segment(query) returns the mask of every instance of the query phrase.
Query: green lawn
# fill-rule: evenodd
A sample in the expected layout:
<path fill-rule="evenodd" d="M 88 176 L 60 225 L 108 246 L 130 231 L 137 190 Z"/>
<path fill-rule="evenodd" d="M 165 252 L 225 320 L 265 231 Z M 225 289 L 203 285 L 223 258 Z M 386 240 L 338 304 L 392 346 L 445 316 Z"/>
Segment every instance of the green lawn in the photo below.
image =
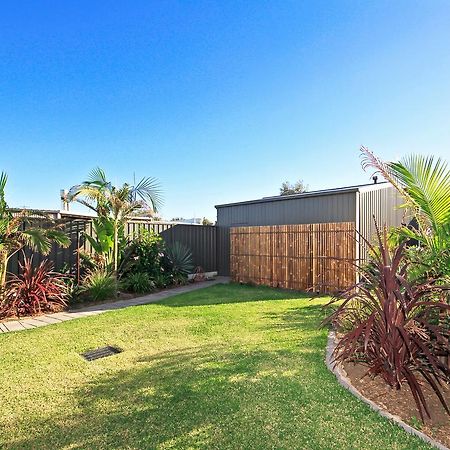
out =
<path fill-rule="evenodd" d="M 311 300 L 297 293 L 234 285 L 218 285 L 206 289 L 174 297 L 158 304 L 135 307 L 24 332 L 0 335 L 0 448 L 71 449 L 125 448 L 130 449 L 373 449 L 425 449 L 429 447 L 379 416 L 340 387 L 324 363 L 327 330 L 318 328 L 325 313 L 322 307 L 326 299 Z M 121 354 L 89 363 L 78 356 L 82 351 L 108 344 L 116 345 L 125 350 Z"/>

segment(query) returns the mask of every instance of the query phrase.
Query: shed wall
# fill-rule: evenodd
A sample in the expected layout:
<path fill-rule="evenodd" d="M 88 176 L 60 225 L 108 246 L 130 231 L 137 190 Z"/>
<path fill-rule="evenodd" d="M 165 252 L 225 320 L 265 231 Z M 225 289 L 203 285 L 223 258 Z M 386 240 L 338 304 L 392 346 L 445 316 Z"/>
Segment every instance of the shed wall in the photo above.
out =
<path fill-rule="evenodd" d="M 218 206 L 217 211 L 218 243 L 220 250 L 218 254 L 218 273 L 225 276 L 230 276 L 229 231 L 230 227 L 241 226 L 258 226 L 299 224 L 349 222 L 356 223 L 356 192 L 346 192 L 333 194 L 298 198 L 288 198 L 281 200 L 271 201 L 271 200 L 225 206 Z"/>
<path fill-rule="evenodd" d="M 385 189 L 376 190 L 359 193 L 359 231 L 364 238 L 373 243 L 376 232 L 374 217 L 381 230 L 384 226 L 391 227 L 395 227 L 407 222 L 407 213 L 405 209 L 400 206 L 404 204 L 404 200 L 395 188 L 389 187 Z M 363 242 L 361 242 L 360 251 L 360 259 L 366 259 L 367 255 L 367 249 Z"/>
<path fill-rule="evenodd" d="M 218 207 L 217 214 L 217 225 L 230 227 L 233 226 L 253 226 L 299 224 L 339 222 L 355 222 L 356 218 L 356 201 L 355 192 L 346 192 L 327 195 L 295 198 L 287 198 L 283 200 L 238 204 Z"/>

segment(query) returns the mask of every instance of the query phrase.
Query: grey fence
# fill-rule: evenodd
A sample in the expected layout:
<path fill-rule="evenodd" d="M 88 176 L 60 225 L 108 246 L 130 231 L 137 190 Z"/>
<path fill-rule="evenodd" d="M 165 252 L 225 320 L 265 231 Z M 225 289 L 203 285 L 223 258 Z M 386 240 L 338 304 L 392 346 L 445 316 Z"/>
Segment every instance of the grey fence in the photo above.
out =
<path fill-rule="evenodd" d="M 192 251 L 194 266 L 200 266 L 206 271 L 218 271 L 218 254 L 222 254 L 221 246 L 224 240 L 218 241 L 218 228 L 214 226 L 208 226 L 162 223 L 139 220 L 128 222 L 125 229 L 125 234 L 129 237 L 137 236 L 140 229 L 152 230 L 161 235 L 165 242 L 169 244 L 178 241 L 187 246 Z M 71 247 L 63 248 L 54 243 L 49 254 L 45 256 L 25 248 L 25 255 L 34 257 L 32 262 L 36 265 L 45 259 L 50 260 L 57 271 L 69 270 L 76 275 L 79 259 L 79 249 L 87 252 L 91 252 L 90 243 L 84 238 L 85 234 L 94 235 L 92 223 L 88 218 L 71 218 L 58 219 L 58 223 L 71 239 Z M 9 260 L 8 271 L 17 274 L 19 270 L 19 262 L 22 257 L 21 251 Z M 224 250 L 229 252 L 229 240 Z"/>

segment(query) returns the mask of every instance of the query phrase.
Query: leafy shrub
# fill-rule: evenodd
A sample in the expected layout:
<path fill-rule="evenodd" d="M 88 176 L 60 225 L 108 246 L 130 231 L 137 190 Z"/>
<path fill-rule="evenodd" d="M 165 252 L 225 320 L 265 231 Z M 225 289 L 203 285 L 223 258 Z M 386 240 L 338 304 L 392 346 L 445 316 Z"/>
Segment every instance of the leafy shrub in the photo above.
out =
<path fill-rule="evenodd" d="M 125 277 L 133 273 L 145 273 L 152 278 L 159 276 L 162 271 L 162 259 L 164 248 L 164 242 L 160 235 L 151 230 L 142 229 L 137 238 L 130 243 L 126 249 L 119 268 L 121 275 Z"/>
<path fill-rule="evenodd" d="M 416 246 L 412 246 L 406 249 L 406 256 L 410 262 L 408 272 L 411 280 L 422 282 L 431 278 L 434 279 L 442 279 L 446 284 L 450 284 L 450 249 L 446 249 L 438 252 L 433 251 L 432 249 Z"/>
<path fill-rule="evenodd" d="M 450 368 L 444 361 L 450 354 L 450 324 L 439 319 L 440 313 L 450 310 L 449 306 L 445 299 L 449 288 L 439 285 L 438 280 L 430 279 L 420 283 L 412 283 L 408 278 L 408 261 L 405 257 L 405 242 L 389 250 L 387 232 L 383 236 L 378 232 L 378 248 L 371 246 L 372 262 L 372 270 L 361 269 L 362 281 L 345 292 L 339 297 L 344 301 L 328 319 L 333 322 L 344 331 L 338 343 L 334 355 L 335 361 L 350 361 L 363 363 L 368 366 L 368 374 L 382 377 L 387 384 L 398 389 L 406 382 L 409 386 L 423 421 L 424 413 L 431 416 L 423 394 L 422 383 L 427 383 L 433 390 L 449 415 L 450 411 L 442 394 L 442 383 L 450 383 Z"/>
<path fill-rule="evenodd" d="M 125 290 L 136 293 L 146 293 L 151 291 L 155 289 L 155 284 L 150 278 L 148 274 L 140 272 L 135 272 L 137 273 L 130 274 L 124 279 L 122 281 L 122 286 Z"/>
<path fill-rule="evenodd" d="M 165 256 L 164 260 L 166 269 L 171 273 L 173 277 L 180 279 L 181 276 L 187 278 L 187 275 L 191 273 L 194 267 L 192 254 L 189 248 L 181 243 L 177 241 L 172 244 L 167 246 L 165 252 Z"/>
<path fill-rule="evenodd" d="M 84 278 L 80 287 L 79 291 L 83 298 L 87 298 L 94 301 L 101 301 L 116 297 L 117 293 L 117 281 L 111 273 L 104 269 L 95 269 L 97 270 L 90 271 Z"/>
<path fill-rule="evenodd" d="M 19 316 L 41 314 L 39 313 L 60 311 L 66 307 L 69 294 L 66 282 L 68 277 L 62 274 L 53 271 L 53 266 L 50 262 L 46 260 L 40 263 L 38 267 L 33 267 L 32 258 L 25 258 L 23 263 L 20 263 L 20 276 L 12 275 L 10 280 L 7 282 L 0 310 L 0 316 L 4 316 L 15 315 Z"/>
<path fill-rule="evenodd" d="M 171 284 L 172 284 L 172 277 L 168 274 L 164 272 L 161 272 L 161 273 L 154 277 L 153 279 L 154 283 L 157 288 L 165 288 Z"/>

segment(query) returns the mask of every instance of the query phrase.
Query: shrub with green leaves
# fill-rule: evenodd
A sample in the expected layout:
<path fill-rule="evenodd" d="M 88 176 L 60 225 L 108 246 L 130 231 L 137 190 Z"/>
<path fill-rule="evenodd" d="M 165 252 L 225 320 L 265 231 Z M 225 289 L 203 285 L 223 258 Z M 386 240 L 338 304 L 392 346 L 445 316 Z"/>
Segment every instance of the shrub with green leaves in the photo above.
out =
<path fill-rule="evenodd" d="M 140 272 L 136 272 L 128 275 L 127 277 L 122 280 L 121 285 L 124 289 L 130 292 L 139 293 L 144 293 L 151 292 L 156 287 L 154 282 L 147 273 Z"/>
<path fill-rule="evenodd" d="M 104 269 L 98 269 L 89 272 L 84 278 L 80 287 L 79 291 L 83 299 L 97 301 L 101 301 L 113 298 L 117 296 L 117 292 L 118 286 L 115 277 L 109 272 Z"/>
<path fill-rule="evenodd" d="M 137 238 L 130 244 L 125 252 L 124 260 L 121 266 L 121 272 L 125 277 L 132 273 L 146 273 L 150 278 L 154 278 L 160 275 L 162 270 L 161 268 L 163 252 L 164 252 L 164 242 L 160 235 L 152 230 L 148 230 L 142 229 Z"/>

